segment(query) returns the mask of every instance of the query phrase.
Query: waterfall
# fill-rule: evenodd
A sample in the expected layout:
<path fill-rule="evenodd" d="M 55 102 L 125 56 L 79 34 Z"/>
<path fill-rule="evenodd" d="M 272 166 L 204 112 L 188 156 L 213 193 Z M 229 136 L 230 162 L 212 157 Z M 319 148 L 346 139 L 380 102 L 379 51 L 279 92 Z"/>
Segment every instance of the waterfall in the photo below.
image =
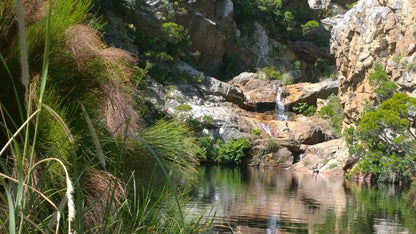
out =
<path fill-rule="evenodd" d="M 278 87 L 276 98 L 275 100 L 276 104 L 276 119 L 279 120 L 287 121 L 288 119 L 288 117 L 285 112 L 285 107 L 281 97 L 283 89 L 280 87 Z"/>
<path fill-rule="evenodd" d="M 263 123 L 261 123 L 261 125 L 264 130 L 269 136 L 273 138 L 274 137 L 268 125 L 267 125 Z"/>

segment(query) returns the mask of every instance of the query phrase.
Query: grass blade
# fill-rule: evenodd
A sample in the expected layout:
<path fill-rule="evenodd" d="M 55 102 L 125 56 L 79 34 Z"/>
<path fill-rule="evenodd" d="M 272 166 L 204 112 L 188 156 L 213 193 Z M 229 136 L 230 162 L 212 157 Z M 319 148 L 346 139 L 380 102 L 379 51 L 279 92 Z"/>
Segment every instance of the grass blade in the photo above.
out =
<path fill-rule="evenodd" d="M 60 117 L 58 113 L 57 113 L 51 108 L 47 105 L 43 103 L 42 104 L 42 105 L 57 121 L 61 126 L 64 131 L 69 139 L 71 143 L 74 143 L 74 138 L 70 131 L 68 127 L 65 123 L 63 119 Z"/>
<path fill-rule="evenodd" d="M 5 59 L 1 52 L 0 53 L 0 59 L 2 62 L 8 74 L 11 81 L 12 86 L 13 90 L 16 100 L 17 105 L 19 112 L 20 117 L 23 122 L 24 117 L 23 112 L 23 108 L 19 99 L 19 95 L 16 88 L 12 75 L 8 67 Z"/>
<path fill-rule="evenodd" d="M 178 196 L 175 192 L 175 188 L 174 184 L 169 175 L 165 167 L 160 159 L 153 149 L 145 142 L 142 140 L 140 138 L 129 135 L 132 138 L 139 142 L 146 147 L 146 148 L 151 154 L 155 159 L 161 168 L 165 176 L 168 181 L 168 183 L 171 188 L 177 204 L 179 213 L 180 214 L 181 222 L 183 225 L 184 226 L 185 222 L 182 211 Z"/>
<path fill-rule="evenodd" d="M 37 115 L 40 110 L 39 109 L 37 110 L 25 121 L 13 135 L 3 147 L 1 151 L 0 149 L 0 156 L 1 156 L 10 144 L 20 132 L 29 122 L 33 117 Z"/>
<path fill-rule="evenodd" d="M 16 232 L 16 221 L 15 210 L 13 200 L 11 195 L 8 189 L 6 188 L 5 190 L 8 202 L 9 214 L 9 231 L 11 234 L 15 234 Z"/>
<path fill-rule="evenodd" d="M 95 146 L 97 155 L 100 162 L 104 169 L 106 166 L 105 157 L 102 151 L 101 145 L 100 145 L 98 137 L 94 128 L 91 120 L 85 108 L 82 104 L 80 104 L 83 112 L 84 117 L 87 123 L 93 142 Z"/>

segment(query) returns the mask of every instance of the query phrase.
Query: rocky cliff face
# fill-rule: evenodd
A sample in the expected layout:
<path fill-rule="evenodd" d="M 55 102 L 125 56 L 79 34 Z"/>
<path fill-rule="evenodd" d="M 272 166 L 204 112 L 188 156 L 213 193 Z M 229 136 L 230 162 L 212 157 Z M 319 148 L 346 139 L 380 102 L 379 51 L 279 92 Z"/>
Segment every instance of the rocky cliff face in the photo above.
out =
<path fill-rule="evenodd" d="M 368 78 L 375 63 L 380 63 L 391 78 L 399 87 L 399 91 L 406 92 L 414 96 L 416 95 L 415 62 L 416 44 L 416 0 L 362 0 L 335 23 L 331 33 L 331 51 L 336 57 L 339 79 L 339 95 L 343 103 L 346 116 L 345 124 L 351 124 L 360 119 L 360 114 L 363 109 L 363 103 L 365 99 L 372 100 L 374 96 L 373 88 L 369 85 Z"/>

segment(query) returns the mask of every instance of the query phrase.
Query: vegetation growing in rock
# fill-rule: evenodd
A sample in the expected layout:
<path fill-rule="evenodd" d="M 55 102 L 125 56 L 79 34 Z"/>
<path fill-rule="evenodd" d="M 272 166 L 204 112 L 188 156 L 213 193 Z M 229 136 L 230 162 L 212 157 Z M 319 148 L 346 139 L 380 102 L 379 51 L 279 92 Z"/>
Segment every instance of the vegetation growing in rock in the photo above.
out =
<path fill-rule="evenodd" d="M 188 111 L 192 109 L 192 108 L 191 106 L 186 104 L 182 104 L 182 105 L 177 106 L 176 105 L 175 110 L 182 111 Z"/>
<path fill-rule="evenodd" d="M 358 2 L 358 1 L 354 2 L 353 2 L 350 4 L 347 3 L 345 6 L 347 9 L 350 9 L 355 6 Z"/>
<path fill-rule="evenodd" d="M 287 73 L 283 74 L 278 71 L 273 67 L 265 67 L 261 68 L 257 68 L 256 74 L 257 73 L 259 79 L 266 80 L 278 80 L 282 81 L 284 85 L 288 85 L 293 84 L 293 80 L 291 76 L 288 74 Z"/>
<path fill-rule="evenodd" d="M 262 135 L 261 134 L 261 130 L 260 129 L 256 127 L 257 128 L 253 128 L 251 132 L 251 134 L 258 136 Z"/>
<path fill-rule="evenodd" d="M 307 22 L 306 23 L 301 25 L 302 30 L 303 34 L 306 34 L 317 29 L 319 27 L 319 23 L 315 20 L 311 20 Z"/>
<path fill-rule="evenodd" d="M 408 181 L 411 175 L 415 173 L 416 169 L 416 139 L 414 131 L 416 103 L 416 98 L 412 98 L 403 93 L 395 93 L 393 97 L 385 101 L 377 108 L 364 114 L 358 126 L 355 130 L 351 128 L 346 131 L 346 139 L 350 147 L 350 153 L 362 159 L 352 173 L 360 172 L 376 174 L 379 181 L 397 182 L 404 182 Z"/>
<path fill-rule="evenodd" d="M 323 106 L 320 110 L 319 114 L 320 114 L 321 118 L 328 119 L 330 120 L 332 129 L 337 136 L 341 136 L 342 130 L 342 123 L 345 117 L 342 105 L 339 99 L 336 95 L 332 94 L 328 97 L 328 101 L 327 105 Z"/>
<path fill-rule="evenodd" d="M 314 115 L 316 111 L 316 106 L 310 105 L 305 102 L 300 102 L 302 103 L 298 103 L 297 106 L 292 107 L 292 109 L 296 112 L 309 116 Z"/>
<path fill-rule="evenodd" d="M 369 81 L 370 85 L 374 86 L 376 90 L 374 90 L 377 95 L 378 102 L 382 102 L 382 101 L 392 97 L 398 87 L 397 86 L 394 82 L 389 80 L 388 76 L 384 69 L 382 65 L 378 63 L 376 63 L 373 68 L 374 72 L 370 73 L 369 77 Z"/>

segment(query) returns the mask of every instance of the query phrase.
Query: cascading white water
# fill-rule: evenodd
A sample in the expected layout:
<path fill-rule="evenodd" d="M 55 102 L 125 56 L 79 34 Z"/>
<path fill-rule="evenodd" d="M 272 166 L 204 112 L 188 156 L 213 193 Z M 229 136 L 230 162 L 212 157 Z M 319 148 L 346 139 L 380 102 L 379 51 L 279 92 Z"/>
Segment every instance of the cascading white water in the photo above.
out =
<path fill-rule="evenodd" d="M 267 125 L 263 123 L 261 123 L 261 125 L 264 130 L 269 136 L 273 138 L 274 137 L 268 125 Z"/>
<path fill-rule="evenodd" d="M 278 120 L 287 121 L 288 119 L 288 117 L 286 113 L 285 112 L 285 106 L 283 102 L 281 97 L 283 90 L 281 87 L 278 87 L 276 98 L 275 100 L 276 104 L 276 119 Z"/>

